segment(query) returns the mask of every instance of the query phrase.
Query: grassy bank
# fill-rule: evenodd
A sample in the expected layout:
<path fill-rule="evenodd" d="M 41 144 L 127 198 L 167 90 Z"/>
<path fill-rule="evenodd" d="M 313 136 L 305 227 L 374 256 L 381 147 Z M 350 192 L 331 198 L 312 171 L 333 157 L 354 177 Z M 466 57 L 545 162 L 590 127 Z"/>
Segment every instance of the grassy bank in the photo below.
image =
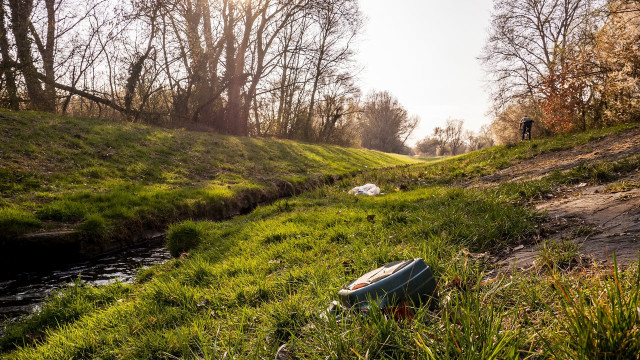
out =
<path fill-rule="evenodd" d="M 7 359 L 91 358 L 112 359 L 160 358 L 165 359 L 272 358 L 283 343 L 296 358 L 365 359 L 488 359 L 535 358 L 577 359 L 612 358 L 637 359 L 640 352 L 638 308 L 639 274 L 636 266 L 621 272 L 595 267 L 560 267 L 562 246 L 547 246 L 545 265 L 532 272 L 500 273 L 490 260 L 505 248 L 530 241 L 540 235 L 544 215 L 533 212 L 529 202 L 558 187 L 579 181 L 596 182 L 613 179 L 640 165 L 638 154 L 612 164 L 593 164 L 550 175 L 542 179 L 481 189 L 444 186 L 459 180 L 472 181 L 479 176 L 517 161 L 516 156 L 529 157 L 540 151 L 554 151 L 586 137 L 600 138 L 601 132 L 569 138 L 540 141 L 492 149 L 430 164 L 382 171 L 370 171 L 255 210 L 251 214 L 223 222 L 196 222 L 175 226 L 172 231 L 188 228 L 201 244 L 185 258 L 141 271 L 135 284 L 118 284 L 96 289 L 75 285 L 52 299 L 43 312 L 9 329 L 0 343 Z M 438 293 L 431 306 L 419 308 L 413 321 L 397 320 L 374 308 L 367 317 L 354 317 L 342 322 L 324 320 L 321 315 L 342 286 L 365 272 L 390 261 L 423 257 L 437 275 Z M 354 185 L 372 181 L 380 185 L 385 195 L 371 198 L 355 197 L 345 193 Z"/>
<path fill-rule="evenodd" d="M 147 229 L 162 229 L 170 222 L 190 217 L 221 217 L 243 204 L 228 204 L 248 196 L 257 197 L 311 181 L 322 183 L 326 177 L 363 170 L 367 167 L 380 167 L 411 163 L 412 159 L 372 151 L 296 143 L 289 141 L 229 137 L 179 130 L 171 130 L 128 123 L 116 123 L 102 120 L 69 118 L 49 114 L 0 110 L 0 130 L 3 140 L 0 144 L 0 239 L 40 230 L 80 229 L 92 238 L 107 237 L 126 238 Z"/>

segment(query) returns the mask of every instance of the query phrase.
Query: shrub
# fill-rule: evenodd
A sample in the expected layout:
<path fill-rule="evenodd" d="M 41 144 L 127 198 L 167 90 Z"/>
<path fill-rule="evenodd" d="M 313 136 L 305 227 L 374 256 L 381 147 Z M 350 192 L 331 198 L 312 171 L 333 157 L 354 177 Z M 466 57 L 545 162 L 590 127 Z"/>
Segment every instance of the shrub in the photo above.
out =
<path fill-rule="evenodd" d="M 172 256 L 177 257 L 183 252 L 190 250 L 198 246 L 204 237 L 204 231 L 201 223 L 196 223 L 190 219 L 170 226 L 168 232 L 166 246 Z"/>

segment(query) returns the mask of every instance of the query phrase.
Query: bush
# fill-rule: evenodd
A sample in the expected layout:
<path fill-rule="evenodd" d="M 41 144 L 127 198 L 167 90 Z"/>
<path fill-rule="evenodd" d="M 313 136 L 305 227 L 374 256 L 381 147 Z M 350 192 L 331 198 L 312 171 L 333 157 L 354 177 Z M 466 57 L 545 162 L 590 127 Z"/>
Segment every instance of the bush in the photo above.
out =
<path fill-rule="evenodd" d="M 177 257 L 183 252 L 196 248 L 200 243 L 204 236 L 204 231 L 201 223 L 196 223 L 190 219 L 170 226 L 167 237 L 166 246 L 172 256 Z"/>
<path fill-rule="evenodd" d="M 20 210 L 6 207 L 0 209 L 0 239 L 6 239 L 20 235 L 36 229 L 40 227 L 41 222 L 31 214 Z"/>

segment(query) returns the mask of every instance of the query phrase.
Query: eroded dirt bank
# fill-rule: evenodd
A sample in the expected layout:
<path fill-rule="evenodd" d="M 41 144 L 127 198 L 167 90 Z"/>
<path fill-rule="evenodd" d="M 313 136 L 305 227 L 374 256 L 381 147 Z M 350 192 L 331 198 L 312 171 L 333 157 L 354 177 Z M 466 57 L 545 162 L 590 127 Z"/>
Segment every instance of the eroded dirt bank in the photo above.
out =
<path fill-rule="evenodd" d="M 99 239 L 89 238 L 78 230 L 62 229 L 58 231 L 42 232 L 29 234 L 0 243 L 0 269 L 4 272 L 13 272 L 28 269 L 44 268 L 72 261 L 81 261 L 122 250 L 131 247 L 155 241 L 164 235 L 165 227 L 149 227 L 144 224 L 125 224 L 124 228 L 114 230 L 110 237 Z M 229 219 L 235 216 L 248 213 L 259 205 L 268 203 L 297 194 L 324 185 L 332 183 L 344 177 L 339 175 L 332 176 L 315 176 L 302 183 L 295 184 L 287 181 L 279 180 L 271 180 L 272 185 L 264 188 L 241 191 L 229 200 L 210 205 L 196 210 L 192 217 L 196 219 L 204 219 L 217 221 Z M 353 176 L 348 174 L 344 176 Z"/>
<path fill-rule="evenodd" d="M 615 252 L 618 263 L 624 265 L 638 261 L 640 246 L 640 168 L 621 175 L 619 179 L 592 187 L 584 183 L 558 189 L 554 194 L 544 198 L 535 205 L 536 209 L 547 214 L 552 234 L 539 241 L 568 239 L 580 245 L 579 250 L 586 260 L 602 264 L 611 264 Z M 500 182 L 515 182 L 539 179 L 555 171 L 564 171 L 583 165 L 604 162 L 613 162 L 640 155 L 640 127 L 624 133 L 608 136 L 602 139 L 570 149 L 557 152 L 543 154 L 488 176 L 481 178 L 472 186 L 483 187 L 497 186 Z M 534 244 L 517 247 L 502 259 L 500 263 L 524 269 L 531 267 L 538 256 L 538 246 Z"/>

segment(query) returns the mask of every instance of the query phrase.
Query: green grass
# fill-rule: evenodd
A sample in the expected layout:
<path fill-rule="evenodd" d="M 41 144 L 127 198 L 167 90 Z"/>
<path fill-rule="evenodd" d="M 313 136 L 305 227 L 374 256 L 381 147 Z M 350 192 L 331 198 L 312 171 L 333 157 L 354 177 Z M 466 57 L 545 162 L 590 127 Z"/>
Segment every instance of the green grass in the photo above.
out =
<path fill-rule="evenodd" d="M 232 356 L 269 356 L 285 341 L 292 341 L 294 349 L 308 342 L 311 357 L 320 356 L 326 345 L 310 327 L 323 328 L 327 326 L 318 316 L 335 296 L 336 291 L 354 275 L 344 273 L 343 262 L 352 261 L 355 275 L 388 262 L 409 257 L 423 257 L 434 269 L 442 285 L 454 278 L 465 284 L 474 284 L 480 272 L 480 265 L 459 255 L 462 248 L 485 250 L 514 241 L 532 231 L 533 214 L 526 209 L 503 203 L 480 191 L 442 188 L 421 189 L 373 198 L 357 198 L 346 193 L 345 188 L 337 186 L 317 189 L 307 195 L 259 208 L 251 214 L 224 223 L 202 222 L 198 224 L 207 235 L 195 252 L 185 260 L 175 260 L 153 274 L 144 275 L 144 281 L 135 287 L 128 301 L 115 304 L 105 311 L 91 312 L 73 324 L 51 332 L 46 343 L 35 349 L 27 347 L 14 356 L 35 357 L 56 354 L 61 357 L 120 357 L 127 358 L 204 356 L 203 348 L 207 348 L 215 359 L 227 351 Z M 377 321 L 391 333 L 395 327 L 380 314 Z M 395 354 L 396 350 L 381 345 L 376 352 Z M 91 338 L 81 335 L 93 328 Z M 369 339 L 370 343 L 380 340 L 379 336 Z M 376 215 L 373 221 L 366 220 L 368 215 Z M 349 347 L 344 355 L 354 356 Z M 397 342 L 403 343 L 406 333 Z M 216 342 L 219 350 L 211 348 Z M 366 321 L 358 326 L 368 326 Z M 367 333 L 374 330 L 362 328 Z"/>
<path fill-rule="evenodd" d="M 544 242 L 538 246 L 538 257 L 537 262 L 540 267 L 545 267 L 551 270 L 560 269 L 566 270 L 572 266 L 581 263 L 581 257 L 579 251 L 579 245 L 571 240 L 564 239 L 559 241 L 549 240 Z"/>
<path fill-rule="evenodd" d="M 640 182 L 638 181 L 622 181 L 620 182 L 611 184 L 605 187 L 606 188 L 602 191 L 606 193 L 611 193 L 622 192 L 640 188 Z"/>
<path fill-rule="evenodd" d="M 34 215 L 21 210 L 16 209 L 9 207 L 2 207 L 0 210 L 0 240 L 5 240 L 23 233 L 37 229 L 41 226 L 41 221 L 37 219 Z"/>
<path fill-rule="evenodd" d="M 561 324 L 559 333 L 549 335 L 545 342 L 549 352 L 558 358 L 587 359 L 640 359 L 640 302 L 639 298 L 640 282 L 640 273 L 637 268 L 622 275 L 615 266 L 610 275 L 612 279 L 598 281 L 590 287 L 588 292 L 574 289 L 564 281 L 558 281 L 557 286 L 561 301 L 561 313 L 566 320 Z"/>
<path fill-rule="evenodd" d="M 542 179 L 482 189 L 461 188 L 449 185 L 459 180 L 469 180 L 516 161 L 508 155 L 527 157 L 542 149 L 550 151 L 600 137 L 597 133 L 538 142 L 534 152 L 529 151 L 535 142 L 493 149 L 428 164 L 370 171 L 307 192 L 299 196 L 257 208 L 253 213 L 222 222 L 197 222 L 175 227 L 196 228 L 200 244 L 188 256 L 142 271 L 134 284 L 124 286 L 126 293 L 113 301 L 93 300 L 69 317 L 63 316 L 66 306 L 53 307 L 57 315 L 38 314 L 7 329 L 11 336 L 2 342 L 4 359 L 92 358 L 111 359 L 168 359 L 271 358 L 283 343 L 297 358 L 362 359 L 567 359 L 616 358 L 611 349 L 618 348 L 637 355 L 637 295 L 640 290 L 636 266 L 623 271 L 566 269 L 559 281 L 557 272 L 499 273 L 488 259 L 506 248 L 536 238 L 541 215 L 532 210 L 531 200 L 578 181 L 602 182 L 636 165 L 637 155 L 610 165 L 597 164 L 550 175 Z M 368 317 L 354 316 L 343 322 L 327 321 L 321 315 L 343 285 L 360 275 L 389 261 L 421 257 L 433 268 L 439 286 L 432 305 L 418 308 L 413 321 L 398 320 L 373 306 Z M 351 187 L 369 182 L 379 184 L 384 194 L 378 197 L 357 197 L 346 194 Z M 80 296 L 69 289 L 48 301 L 74 302 Z M 110 300 L 108 286 L 95 288 L 95 292 Z M 553 256 L 567 255 L 561 245 L 550 252 Z M 31 336 L 31 324 L 38 324 L 40 337 Z"/>
<path fill-rule="evenodd" d="M 182 253 L 194 249 L 201 243 L 205 233 L 202 229 L 201 223 L 196 223 L 190 220 L 171 225 L 168 232 L 166 241 L 167 247 L 172 256 L 177 257 Z"/>
<path fill-rule="evenodd" d="M 447 188 L 426 188 L 399 192 L 374 198 L 358 198 L 348 195 L 344 186 L 334 185 L 291 199 L 281 201 L 230 221 L 196 223 L 205 235 L 199 248 L 189 256 L 144 271 L 122 301 L 85 309 L 85 313 L 70 320 L 43 320 L 45 338 L 36 346 L 27 345 L 5 354 L 8 359 L 83 358 L 182 358 L 193 359 L 230 357 L 243 358 L 271 358 L 282 343 L 302 358 L 378 358 L 382 359 L 421 358 L 449 359 L 526 358 L 537 354 L 564 359 L 573 358 L 562 355 L 576 345 L 566 339 L 549 337 L 559 331 L 567 331 L 565 317 L 557 317 L 563 310 L 562 294 L 551 275 L 519 273 L 487 276 L 491 265 L 471 251 L 493 251 L 534 233 L 536 215 L 518 203 L 500 200 L 496 191 Z M 336 296 L 336 290 L 360 274 L 388 262 L 422 256 L 432 267 L 439 283 L 435 306 L 419 308 L 413 321 L 399 321 L 374 308 L 368 317 L 337 323 L 323 320 L 320 314 Z M 563 286 L 579 289 L 592 284 L 594 278 L 578 275 L 566 279 Z M 630 282 L 622 290 L 625 297 L 639 290 L 637 284 Z M 23 333 L 12 337 L 19 345 L 33 341 Z M 611 286 L 613 279 L 602 279 L 602 285 Z M 40 314 L 29 321 L 39 322 Z"/>
<path fill-rule="evenodd" d="M 37 317 L 32 317 L 20 323 L 9 326 L 0 340 L 0 350 L 12 348 L 17 344 L 29 344 L 47 337 L 47 329 L 53 325 L 59 326 L 76 320 L 86 313 L 103 308 L 127 297 L 130 290 L 130 286 L 117 282 L 99 288 L 88 286 L 79 279 L 49 296 L 46 303 L 42 305 Z"/>
<path fill-rule="evenodd" d="M 20 224 L 8 229 L 5 220 L 0 220 L 0 233 L 13 237 L 19 234 L 40 229 L 76 228 L 87 229 L 86 236 L 114 237 L 123 240 L 137 236 L 145 229 L 163 229 L 171 222 L 188 218 L 222 218 L 233 214 L 243 201 L 272 198 L 278 194 L 277 184 L 287 181 L 298 187 L 306 183 L 321 183 L 330 176 L 350 174 L 367 168 L 384 167 L 415 162 L 412 158 L 364 150 L 296 143 L 291 141 L 225 137 L 212 134 L 166 129 L 134 124 L 92 119 L 79 119 L 34 112 L 14 112 L 0 110 L 0 130 L 3 140 L 0 144 L 0 201 L 1 217 L 22 215 Z M 89 224 L 101 218 L 99 232 Z"/>

